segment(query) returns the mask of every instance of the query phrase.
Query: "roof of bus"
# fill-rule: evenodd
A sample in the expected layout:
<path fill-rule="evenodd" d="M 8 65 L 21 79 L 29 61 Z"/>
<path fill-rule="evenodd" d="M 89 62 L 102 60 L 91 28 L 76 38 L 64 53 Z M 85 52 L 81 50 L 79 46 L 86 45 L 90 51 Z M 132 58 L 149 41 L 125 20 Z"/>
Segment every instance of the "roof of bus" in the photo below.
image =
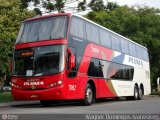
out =
<path fill-rule="evenodd" d="M 130 39 L 123 36 L 111 30 L 96 23 L 86 18 L 79 15 L 74 14 L 70 13 L 55 13 L 57 14 L 52 14 L 40 16 L 38 16 L 25 20 L 26 21 L 34 20 L 44 18 L 55 16 L 60 16 L 64 15 L 71 16 L 75 16 L 80 18 L 93 24 L 108 31 L 126 40 L 131 42 L 144 48 L 147 49 L 147 48 L 131 40 Z"/>
<path fill-rule="evenodd" d="M 65 15 L 69 16 L 73 15 L 70 13 L 56 13 L 52 14 L 40 16 L 38 16 L 31 18 L 30 18 L 24 21 L 29 21 L 38 19 L 51 17 L 54 16 L 61 16 Z"/>

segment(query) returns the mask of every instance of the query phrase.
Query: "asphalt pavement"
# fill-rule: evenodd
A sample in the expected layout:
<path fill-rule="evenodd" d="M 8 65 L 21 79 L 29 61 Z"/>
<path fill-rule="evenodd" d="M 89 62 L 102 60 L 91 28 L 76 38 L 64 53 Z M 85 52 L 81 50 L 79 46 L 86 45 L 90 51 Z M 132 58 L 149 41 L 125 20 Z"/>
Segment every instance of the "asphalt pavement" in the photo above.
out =
<path fill-rule="evenodd" d="M 124 117 L 120 117 L 128 120 L 134 117 L 132 116 L 134 115 L 155 115 L 156 119 L 156 120 L 160 119 L 160 97 L 156 96 L 145 96 L 142 100 L 132 101 L 128 101 L 124 99 L 116 100 L 109 99 L 102 102 L 96 103 L 91 106 L 83 106 L 78 102 L 62 102 L 59 104 L 54 104 L 48 107 L 45 107 L 41 105 L 39 101 L 23 101 L 6 103 L 0 104 L 0 114 L 5 117 L 6 114 L 8 118 L 9 117 L 14 117 L 14 119 L 22 120 L 33 119 L 39 119 L 37 120 L 43 119 L 48 120 L 53 119 L 51 120 L 57 119 L 55 120 L 66 119 L 71 120 L 76 118 L 76 120 L 86 119 L 97 120 L 102 120 L 108 118 L 114 119 L 114 117 L 109 117 L 105 115 L 111 114 L 113 116 L 114 114 L 117 115 L 121 115 Z M 144 116 L 142 117 L 145 118 Z"/>

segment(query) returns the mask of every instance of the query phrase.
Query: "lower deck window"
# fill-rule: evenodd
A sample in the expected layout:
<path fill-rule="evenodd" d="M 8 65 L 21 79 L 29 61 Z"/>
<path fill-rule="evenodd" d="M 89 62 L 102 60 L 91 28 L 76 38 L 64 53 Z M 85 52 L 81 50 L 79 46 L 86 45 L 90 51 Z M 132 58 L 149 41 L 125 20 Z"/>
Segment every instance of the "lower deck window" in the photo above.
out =
<path fill-rule="evenodd" d="M 128 80 L 133 80 L 134 70 L 135 69 L 131 66 L 126 65 L 112 62 L 98 59 L 94 58 L 92 58 L 88 69 L 88 76 L 96 77 L 100 77 L 109 79 L 113 79 Z"/>

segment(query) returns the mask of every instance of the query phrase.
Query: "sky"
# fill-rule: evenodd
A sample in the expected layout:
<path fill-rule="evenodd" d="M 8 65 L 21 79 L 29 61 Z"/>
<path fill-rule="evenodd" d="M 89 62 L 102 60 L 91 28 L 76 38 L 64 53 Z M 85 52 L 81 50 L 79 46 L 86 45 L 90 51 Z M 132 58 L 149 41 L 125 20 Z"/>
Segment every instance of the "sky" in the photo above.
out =
<path fill-rule="evenodd" d="M 159 8 L 160 10 L 160 0 L 104 0 L 104 2 L 107 1 L 112 2 L 116 2 L 120 5 L 124 5 L 135 6 L 133 5 L 147 6 L 157 8 Z"/>

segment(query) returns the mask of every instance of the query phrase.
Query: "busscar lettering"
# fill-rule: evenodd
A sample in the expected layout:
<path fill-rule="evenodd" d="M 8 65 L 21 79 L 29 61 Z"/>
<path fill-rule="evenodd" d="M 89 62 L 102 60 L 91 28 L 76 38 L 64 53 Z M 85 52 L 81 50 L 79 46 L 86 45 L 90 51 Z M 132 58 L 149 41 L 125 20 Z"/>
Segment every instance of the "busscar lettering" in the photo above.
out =
<path fill-rule="evenodd" d="M 97 54 L 99 54 L 99 50 L 100 51 L 95 45 L 94 47 L 92 43 L 91 47 L 92 51 Z"/>

